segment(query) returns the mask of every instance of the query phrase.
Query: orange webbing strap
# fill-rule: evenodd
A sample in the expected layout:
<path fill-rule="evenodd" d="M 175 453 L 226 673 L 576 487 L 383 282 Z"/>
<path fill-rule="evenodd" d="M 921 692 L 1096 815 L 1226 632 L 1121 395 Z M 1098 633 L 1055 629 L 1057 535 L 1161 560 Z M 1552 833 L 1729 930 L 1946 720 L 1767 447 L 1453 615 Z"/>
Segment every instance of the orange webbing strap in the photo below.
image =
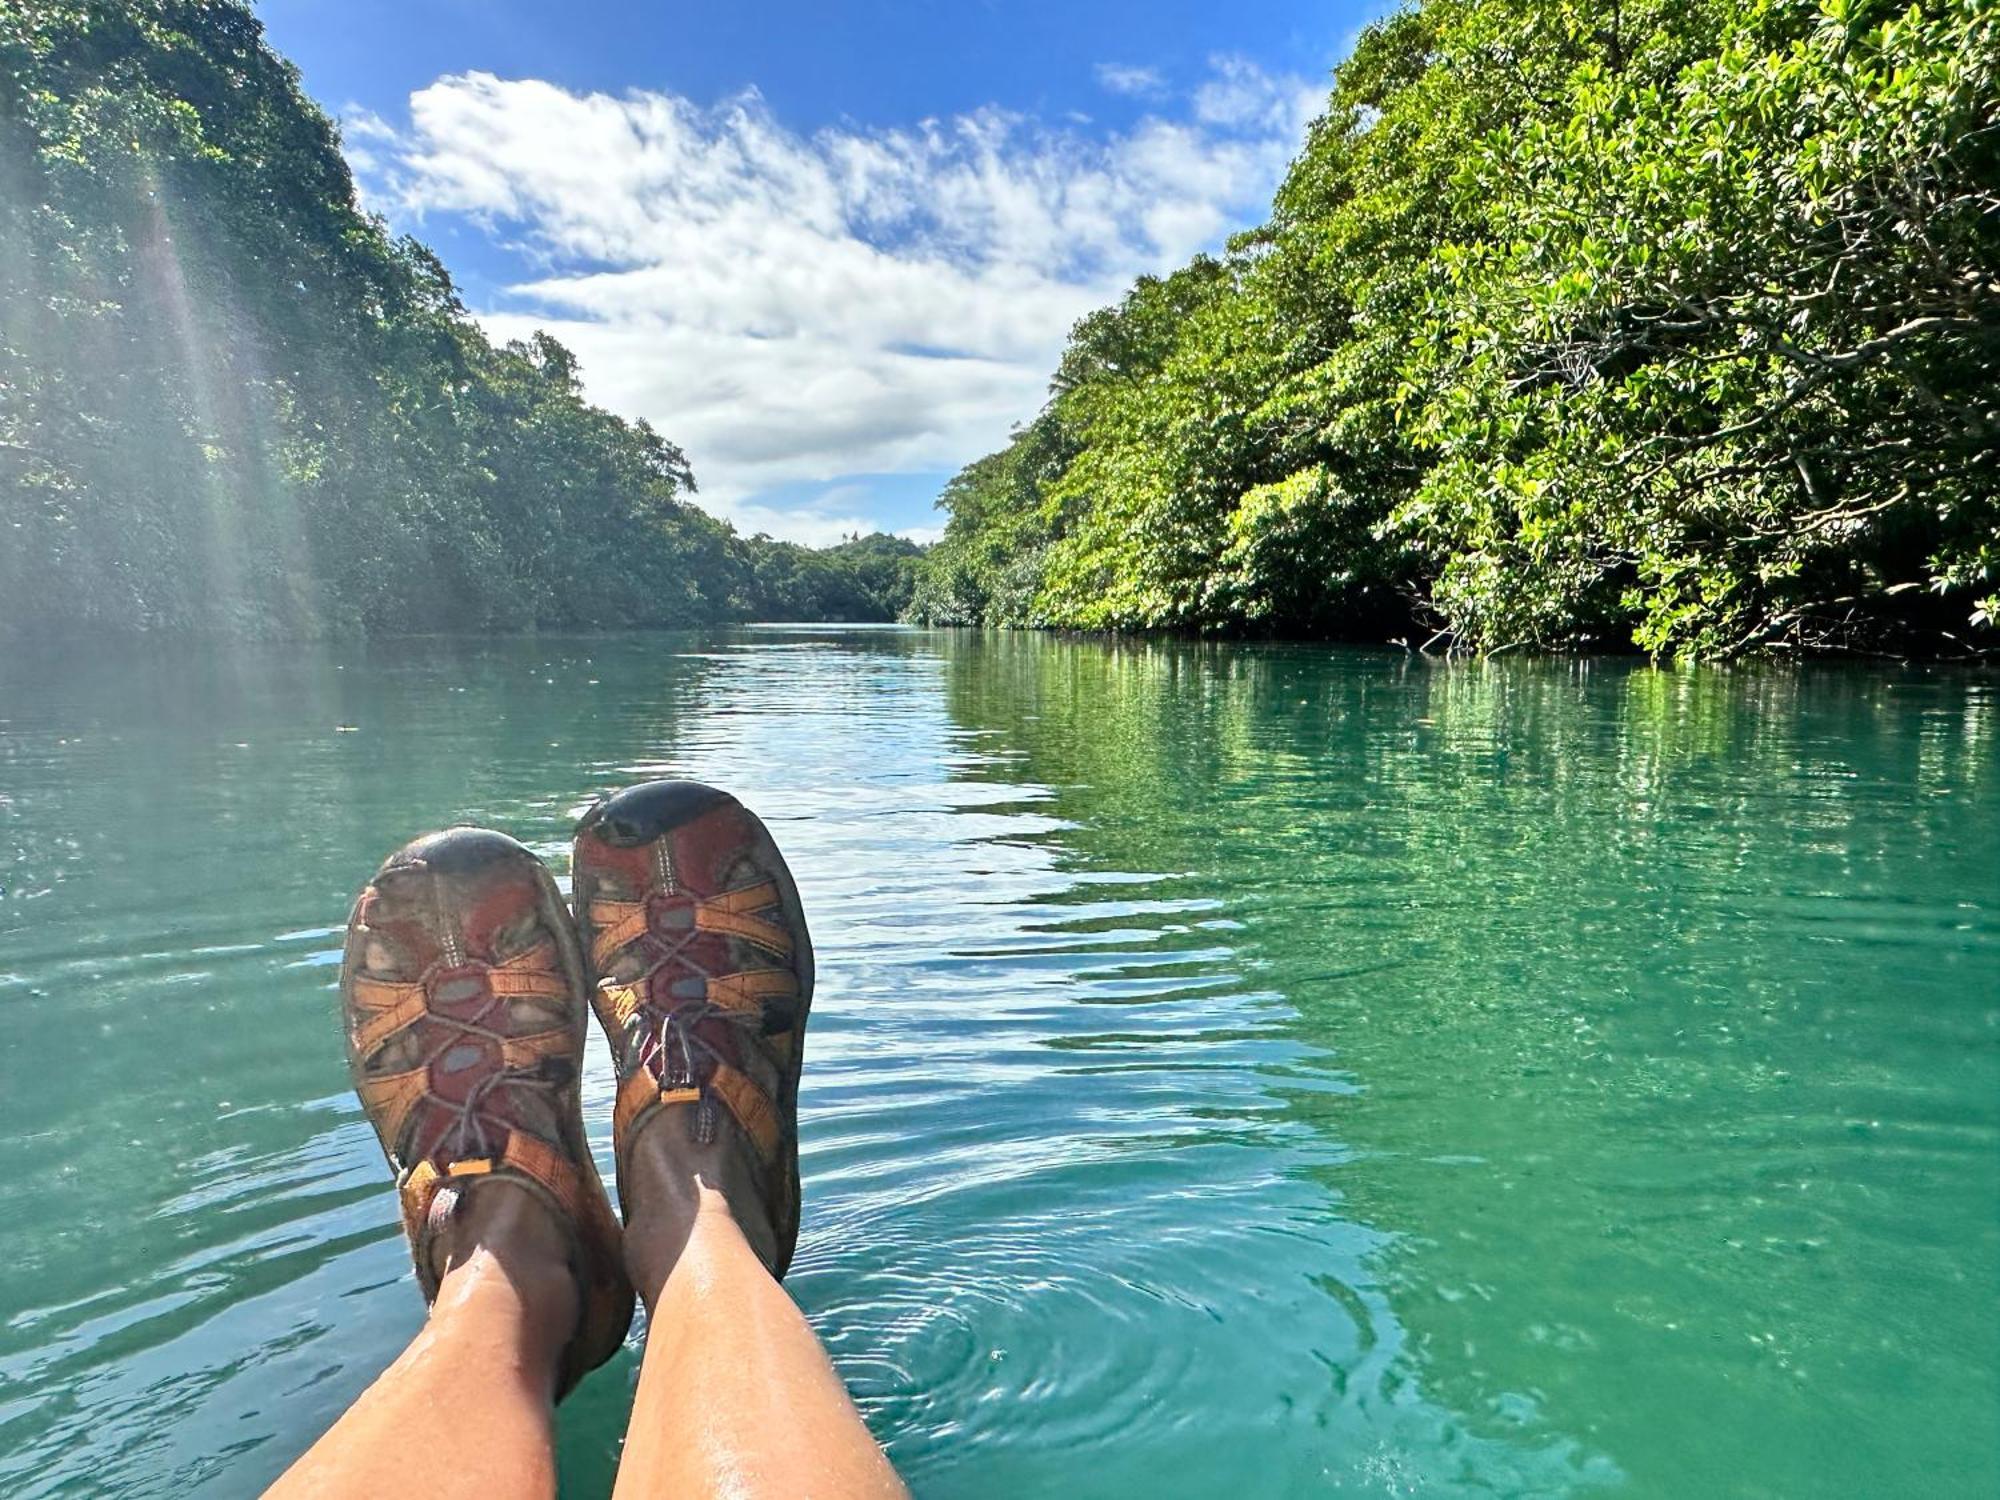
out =
<path fill-rule="evenodd" d="M 615 1039 L 621 1036 L 643 1003 L 639 985 L 605 980 L 600 982 L 592 996 L 593 1007 L 602 1023 Z"/>
<path fill-rule="evenodd" d="M 775 1157 L 783 1134 L 777 1113 L 762 1090 L 738 1069 L 718 1062 L 706 1088 L 725 1105 L 766 1161 Z M 635 1124 L 655 1106 L 699 1102 L 705 1090 L 695 1087 L 663 1089 L 648 1071 L 641 1067 L 621 1082 L 614 1109 L 614 1137 L 629 1144 Z"/>
<path fill-rule="evenodd" d="M 419 1223 L 428 1212 L 431 1201 L 442 1182 L 442 1175 L 434 1163 L 427 1160 L 419 1163 L 405 1175 L 400 1191 L 406 1215 L 414 1213 Z"/>
<path fill-rule="evenodd" d="M 358 1023 L 351 1028 L 353 1053 L 365 1060 L 389 1039 L 422 1017 L 429 1009 L 426 988 L 422 982 L 395 982 L 356 976 L 349 984 L 349 995 Z M 554 943 L 546 942 L 490 969 L 486 976 L 491 993 L 502 998 L 533 998 L 568 999 L 570 992 L 566 975 L 542 966 L 553 957 Z"/>
<path fill-rule="evenodd" d="M 553 1028 L 525 1035 L 506 1036 L 501 1039 L 502 1064 L 509 1069 L 531 1067 L 545 1058 L 566 1056 L 576 1050 L 576 1040 L 572 1029 L 566 1024 L 559 1024 Z"/>
<path fill-rule="evenodd" d="M 782 1133 L 777 1114 L 766 1094 L 746 1075 L 728 1064 L 717 1063 L 707 1087 L 725 1103 L 767 1162 L 775 1156 L 781 1141 Z"/>
<path fill-rule="evenodd" d="M 420 1018 L 428 1007 L 422 983 L 399 983 L 356 976 L 349 983 L 349 996 L 352 1009 L 351 1042 L 354 1054 L 365 1061 L 387 1040 Z"/>
<path fill-rule="evenodd" d="M 760 1009 L 766 1000 L 795 998 L 799 992 L 798 978 L 787 969 L 764 969 L 747 971 L 713 977 L 707 981 L 707 997 L 711 1002 L 737 1011 L 754 1011 Z"/>
<path fill-rule="evenodd" d="M 647 919 L 643 903 L 604 900 L 590 902 L 588 916 L 596 931 L 591 946 L 593 965 L 601 972 L 609 967 L 610 962 L 622 948 L 647 932 Z"/>
<path fill-rule="evenodd" d="M 775 882 L 765 881 L 758 884 L 722 893 L 696 905 L 696 925 L 703 930 L 737 937 L 753 943 L 780 957 L 789 957 L 792 951 L 792 938 L 786 930 L 774 923 L 749 914 L 779 904 Z"/>
<path fill-rule="evenodd" d="M 692 1086 L 665 1090 L 646 1068 L 640 1067 L 624 1079 L 619 1086 L 614 1108 L 614 1136 L 628 1140 L 630 1130 L 639 1117 L 656 1105 L 691 1103 L 700 1100 L 700 1090 Z"/>
<path fill-rule="evenodd" d="M 410 995 L 424 993 L 421 982 L 383 980 L 356 974 L 350 978 L 349 987 L 350 998 L 357 1008 L 370 1011 L 378 1011 L 399 1004 Z"/>
<path fill-rule="evenodd" d="M 491 993 L 507 997 L 528 997 L 567 998 L 570 994 L 568 977 L 560 967 L 552 940 L 547 940 L 520 954 L 490 967 L 487 977 Z"/>
<path fill-rule="evenodd" d="M 726 912 L 737 913 L 755 912 L 779 904 L 775 882 L 767 880 L 759 883 L 722 892 L 705 903 Z"/>
<path fill-rule="evenodd" d="M 518 1129 L 511 1132 L 500 1166 L 518 1172 L 540 1184 L 573 1222 L 583 1223 L 587 1216 L 587 1206 L 576 1166 L 549 1143 Z"/>
<path fill-rule="evenodd" d="M 411 1111 L 426 1094 L 429 1086 L 429 1071 L 426 1065 L 400 1072 L 376 1075 L 362 1074 L 356 1081 L 356 1090 L 370 1119 L 387 1150 L 392 1154 L 400 1150 L 403 1130 Z"/>
<path fill-rule="evenodd" d="M 769 999 L 791 999 L 799 993 L 798 979 L 789 970 L 765 969 L 715 976 L 706 981 L 706 999 L 732 1011 L 755 1012 Z M 646 1002 L 641 982 L 623 983 L 607 979 L 599 982 L 592 996 L 593 1007 L 602 1022 L 614 1035 L 621 1034 Z"/>

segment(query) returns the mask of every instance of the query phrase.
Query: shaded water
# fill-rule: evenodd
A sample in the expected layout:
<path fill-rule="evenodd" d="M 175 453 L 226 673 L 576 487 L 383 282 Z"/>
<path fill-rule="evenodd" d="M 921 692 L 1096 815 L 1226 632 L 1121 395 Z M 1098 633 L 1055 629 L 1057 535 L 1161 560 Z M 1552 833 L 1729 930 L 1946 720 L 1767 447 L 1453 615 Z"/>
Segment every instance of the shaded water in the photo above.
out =
<path fill-rule="evenodd" d="M 765 630 L 699 636 L 444 643 L 0 667 L 0 1494 L 249 1495 L 308 1444 L 420 1323 L 381 1158 L 345 1084 L 332 988 L 346 902 L 380 855 L 417 829 L 463 818 L 507 828 L 564 869 L 570 820 L 595 790 L 667 772 L 723 782 L 765 812 L 801 880 L 821 960 L 804 1101 L 805 1233 L 791 1286 L 919 1495 L 1631 1495 L 1986 1494 L 2000 1484 L 2000 688 L 1991 677 L 1896 671 L 1660 673 L 1625 664 L 1502 663 L 1446 670 L 1368 652 L 1058 642 L 1037 637 Z M 629 1349 L 562 1410 L 566 1490 L 603 1491 L 637 1366 Z M 609 1062 L 594 1039 L 587 1099 L 608 1168 Z"/>

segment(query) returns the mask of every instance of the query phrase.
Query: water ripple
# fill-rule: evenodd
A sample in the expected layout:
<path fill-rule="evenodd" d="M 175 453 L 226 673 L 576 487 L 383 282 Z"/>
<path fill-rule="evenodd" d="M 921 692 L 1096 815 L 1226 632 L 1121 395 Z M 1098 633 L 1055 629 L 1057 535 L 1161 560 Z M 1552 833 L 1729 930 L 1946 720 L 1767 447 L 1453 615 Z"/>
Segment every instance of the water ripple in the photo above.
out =
<path fill-rule="evenodd" d="M 807 1215 L 791 1285 L 888 1448 L 922 1494 L 1655 1494 L 1893 1493 L 1912 1474 L 1967 1494 L 2000 1480 L 1991 1286 L 2000 1275 L 2000 884 L 1994 695 L 1978 681 L 1875 674 L 1671 674 L 1548 663 L 1444 673 L 1364 654 L 896 633 L 763 630 L 689 638 L 404 643 L 334 662 L 291 651 L 0 681 L 1 1171 L 11 1187 L 0 1264 L 0 1489 L 14 1496 L 252 1494 L 335 1417 L 421 1320 L 380 1155 L 343 1077 L 331 971 L 352 886 L 402 837 L 460 818 L 506 826 L 562 871 L 570 822 L 598 791 L 644 775 L 690 775 L 731 786 L 766 815 L 801 879 L 821 966 L 802 1104 Z M 637 1340 L 563 1408 L 565 1489 L 605 1489 L 636 1370 Z M 609 1168 L 610 1059 L 593 1037 L 583 1085 L 594 1150 Z"/>

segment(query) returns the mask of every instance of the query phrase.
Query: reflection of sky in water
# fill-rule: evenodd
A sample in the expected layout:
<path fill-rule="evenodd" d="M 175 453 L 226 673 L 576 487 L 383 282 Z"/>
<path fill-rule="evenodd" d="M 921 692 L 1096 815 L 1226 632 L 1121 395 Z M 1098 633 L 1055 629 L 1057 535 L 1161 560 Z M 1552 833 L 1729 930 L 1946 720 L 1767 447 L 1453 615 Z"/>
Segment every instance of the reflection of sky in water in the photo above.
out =
<path fill-rule="evenodd" d="M 39 682 L 0 675 L 0 1012 L 8 1088 L 0 1096 L 0 1307 L 0 1485 L 11 1494 L 253 1492 L 380 1368 L 420 1318 L 378 1152 L 343 1085 L 329 967 L 351 888 L 383 852 L 426 823 L 489 820 L 563 864 L 571 816 L 600 788 L 659 773 L 723 781 L 763 811 L 800 877 L 821 958 L 805 1098 L 806 1228 L 792 1285 L 921 1494 L 1560 1493 L 1621 1481 L 1638 1494 L 1882 1492 L 1995 1478 L 1996 1097 L 1999 965 L 1993 689 L 1980 678 L 1867 673 L 1671 674 L 1530 664 L 1439 673 L 1387 656 L 857 632 L 756 631 L 704 637 L 395 644 L 330 657 L 281 651 L 197 664 L 86 662 Z M 565 1478 L 596 1493 L 613 1460 L 634 1365 L 628 1355 L 564 1407 Z M 594 1043 L 586 1104 L 609 1119 L 609 1063 Z"/>

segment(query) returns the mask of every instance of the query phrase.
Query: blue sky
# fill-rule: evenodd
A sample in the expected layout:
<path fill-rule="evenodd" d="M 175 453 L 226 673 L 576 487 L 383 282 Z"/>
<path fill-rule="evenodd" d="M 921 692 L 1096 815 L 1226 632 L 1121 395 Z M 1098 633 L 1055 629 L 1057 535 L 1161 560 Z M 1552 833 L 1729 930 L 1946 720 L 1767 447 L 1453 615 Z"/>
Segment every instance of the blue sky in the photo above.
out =
<path fill-rule="evenodd" d="M 1035 412 L 1068 325 L 1144 272 L 1165 270 L 1260 219 L 1339 58 L 1383 0 L 1208 0 L 973 0 L 669 4 L 477 0 L 259 0 L 270 38 L 342 126 L 366 201 L 440 251 L 473 309 L 498 337 L 546 326 L 577 351 L 592 398 L 654 424 L 689 450 L 705 504 L 743 527 L 819 543 L 874 526 L 926 537 L 942 520 L 932 504 L 945 478 Z"/>

